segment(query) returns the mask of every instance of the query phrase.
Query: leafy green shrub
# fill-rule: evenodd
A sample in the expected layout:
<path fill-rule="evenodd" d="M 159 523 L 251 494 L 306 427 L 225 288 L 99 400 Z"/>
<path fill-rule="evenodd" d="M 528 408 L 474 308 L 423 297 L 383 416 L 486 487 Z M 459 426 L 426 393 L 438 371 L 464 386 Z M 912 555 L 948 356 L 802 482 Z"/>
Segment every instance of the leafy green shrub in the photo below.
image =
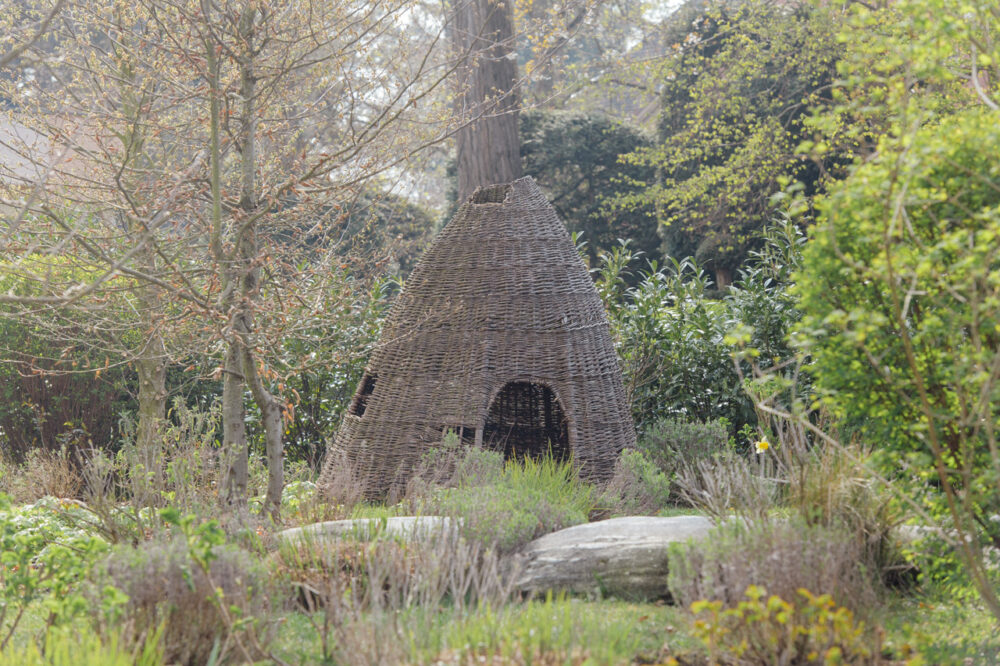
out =
<path fill-rule="evenodd" d="M 992 612 L 1000 618 L 997 572 L 986 565 L 985 552 L 1000 545 L 1000 524 L 992 518 L 1000 511 L 1000 448 L 996 428 L 1000 415 L 1000 247 L 1000 166 L 994 156 L 1000 151 L 1000 114 L 982 107 L 963 111 L 900 137 L 883 138 L 876 157 L 859 166 L 820 205 L 821 217 L 795 280 L 805 316 L 796 333 L 813 360 L 812 370 L 826 406 L 845 426 L 855 429 L 865 441 L 876 442 L 883 467 L 903 483 L 915 481 L 906 492 L 921 499 L 917 505 L 955 537 L 956 550 Z M 965 25 L 956 15 L 948 20 Z"/>
<path fill-rule="evenodd" d="M 748 359 L 732 360 L 739 343 L 751 344 L 758 352 L 755 361 L 762 367 L 780 366 L 782 375 L 795 372 L 783 362 L 793 355 L 785 340 L 789 329 L 800 315 L 788 290 L 791 272 L 798 264 L 806 236 L 787 219 L 765 229 L 760 238 L 761 249 L 753 253 L 737 284 L 720 294 L 698 264 L 691 259 L 671 260 L 663 268 L 653 262 L 636 287 L 627 287 L 633 255 L 627 245 L 604 254 L 595 281 L 609 317 L 613 339 L 622 365 L 626 392 L 637 428 L 642 432 L 666 417 L 702 423 L 725 418 L 731 437 L 747 426 L 757 426 L 757 416 L 752 398 L 744 390 L 743 376 L 751 373 Z"/>
<path fill-rule="evenodd" d="M 528 457 L 522 461 L 510 460 L 504 464 L 499 474 L 495 473 L 497 461 L 502 461 L 502 454 L 468 447 L 457 465 L 453 486 L 431 488 L 423 504 L 427 511 L 455 517 L 462 521 L 463 531 L 467 537 L 488 547 L 495 547 L 502 552 L 510 552 L 543 534 L 587 521 L 595 501 L 595 494 L 592 486 L 580 480 L 570 462 L 557 461 L 549 455 L 537 461 Z M 464 474 L 465 469 L 477 469 L 479 473 Z"/>
<path fill-rule="evenodd" d="M 269 580 L 262 566 L 245 551 L 229 545 L 212 545 L 217 540 L 191 540 L 180 536 L 167 540 L 153 540 L 140 543 L 137 547 L 119 546 L 98 566 L 97 574 L 104 585 L 113 586 L 123 595 L 123 602 L 109 618 L 110 626 L 124 626 L 132 639 L 137 640 L 163 626 L 162 647 L 166 662 L 195 665 L 208 663 L 213 654 L 217 660 L 259 658 L 264 650 L 257 641 L 268 638 L 271 603 Z"/>
<path fill-rule="evenodd" d="M 595 113 L 530 110 L 520 113 L 521 154 L 525 174 L 534 177 L 571 232 L 583 232 L 592 266 L 600 253 L 613 249 L 620 239 L 630 239 L 634 248 L 650 257 L 659 256 L 658 220 L 653 205 L 633 203 L 627 206 L 608 206 L 609 200 L 637 195 L 645 184 L 655 180 L 656 168 L 620 161 L 620 156 L 651 146 L 653 140 L 640 129 Z"/>
<path fill-rule="evenodd" d="M 81 582 L 86 579 L 93 562 L 107 549 L 106 541 L 80 526 L 90 518 L 90 514 L 76 502 L 46 497 L 31 505 L 13 507 L 5 496 L 0 495 L 0 651 L 8 644 L 30 605 L 42 613 L 50 626 L 68 624 L 87 611 L 89 602 L 81 590 Z"/>
<path fill-rule="evenodd" d="M 758 523 L 731 522 L 717 527 L 709 537 L 699 542 L 677 546 L 672 549 L 668 585 L 674 598 L 684 606 L 700 600 L 719 601 L 727 607 L 736 607 L 748 586 L 758 585 L 785 599 L 795 599 L 799 589 L 822 590 L 837 602 L 857 613 L 867 612 L 878 605 L 880 585 L 876 568 L 865 548 L 848 530 L 838 526 L 808 525 L 796 519 Z"/>
<path fill-rule="evenodd" d="M 829 595 L 816 596 L 805 589 L 797 589 L 798 604 L 786 601 L 775 594 L 765 598 L 767 591 L 760 586 L 749 585 L 745 593 L 745 599 L 728 608 L 720 601 L 699 600 L 691 603 L 691 611 L 694 616 L 694 633 L 706 645 L 711 663 L 738 664 L 750 666 L 770 666 L 774 664 L 845 664 L 860 665 L 881 663 L 879 645 L 863 623 L 855 620 L 854 614 L 846 608 L 838 606 Z"/>
<path fill-rule="evenodd" d="M 601 494 L 598 502 L 607 513 L 629 515 L 654 514 L 669 504 L 671 498 L 671 480 L 657 465 L 652 462 L 644 451 L 636 449 L 626 449 L 619 457 L 616 463 L 613 475 Z"/>
<path fill-rule="evenodd" d="M 638 438 L 637 447 L 666 474 L 672 478 L 682 464 L 689 464 L 701 459 L 709 458 L 728 449 L 729 440 L 728 423 L 725 419 L 716 419 L 703 422 L 677 418 L 665 418 L 652 423 Z"/>

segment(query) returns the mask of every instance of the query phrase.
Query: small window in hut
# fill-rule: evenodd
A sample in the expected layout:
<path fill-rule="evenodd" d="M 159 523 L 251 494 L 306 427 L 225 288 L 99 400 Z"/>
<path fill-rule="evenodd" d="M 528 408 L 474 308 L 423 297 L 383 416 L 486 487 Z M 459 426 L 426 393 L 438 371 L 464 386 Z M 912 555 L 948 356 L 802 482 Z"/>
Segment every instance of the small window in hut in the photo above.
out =
<path fill-rule="evenodd" d="M 482 187 L 475 191 L 470 201 L 475 204 L 500 203 L 504 202 L 510 189 L 510 185 L 502 184 Z"/>
<path fill-rule="evenodd" d="M 356 416 L 363 416 L 367 408 L 368 401 L 374 390 L 376 382 L 376 377 L 366 373 L 363 377 L 358 390 L 353 399 L 349 409 L 349 413 Z"/>
<path fill-rule="evenodd" d="M 551 450 L 556 459 L 567 459 L 570 453 L 567 418 L 557 397 L 549 387 L 531 382 L 511 382 L 504 386 L 490 406 L 483 430 L 483 441 L 486 446 L 504 452 L 506 458 L 541 457 Z"/>

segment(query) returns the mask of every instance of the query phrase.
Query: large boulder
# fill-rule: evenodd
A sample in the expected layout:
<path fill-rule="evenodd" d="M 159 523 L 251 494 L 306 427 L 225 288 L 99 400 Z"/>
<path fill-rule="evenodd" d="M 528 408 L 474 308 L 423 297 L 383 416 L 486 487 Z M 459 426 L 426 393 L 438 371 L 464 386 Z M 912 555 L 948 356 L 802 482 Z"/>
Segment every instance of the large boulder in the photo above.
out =
<path fill-rule="evenodd" d="M 625 517 L 579 525 L 546 535 L 527 544 L 521 551 L 515 588 L 522 592 L 532 594 L 543 593 L 550 590 L 616 596 L 629 599 L 660 599 L 669 597 L 667 582 L 669 544 L 704 538 L 713 529 L 713 523 L 703 516 L 678 516 L 674 517 Z"/>

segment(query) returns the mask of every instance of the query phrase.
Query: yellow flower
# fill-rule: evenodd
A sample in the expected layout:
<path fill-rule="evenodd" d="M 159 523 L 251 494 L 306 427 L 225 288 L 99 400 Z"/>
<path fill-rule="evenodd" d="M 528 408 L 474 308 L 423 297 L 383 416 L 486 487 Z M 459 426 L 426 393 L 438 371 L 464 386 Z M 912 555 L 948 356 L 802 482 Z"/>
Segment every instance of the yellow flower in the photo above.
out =
<path fill-rule="evenodd" d="M 755 443 L 755 451 L 758 455 L 766 451 L 770 448 L 769 442 L 765 440 L 761 440 Z"/>

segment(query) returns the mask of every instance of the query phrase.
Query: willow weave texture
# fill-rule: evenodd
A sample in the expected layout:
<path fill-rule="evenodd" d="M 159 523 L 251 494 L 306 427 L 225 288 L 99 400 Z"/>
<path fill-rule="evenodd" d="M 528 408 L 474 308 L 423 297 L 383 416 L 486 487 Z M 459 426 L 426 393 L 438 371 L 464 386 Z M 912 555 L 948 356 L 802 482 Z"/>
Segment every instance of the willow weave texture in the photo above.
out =
<path fill-rule="evenodd" d="M 440 443 L 448 430 L 457 433 L 465 444 L 500 449 L 511 455 L 536 455 L 550 448 L 556 455 L 571 456 L 585 478 L 600 480 L 609 477 L 619 452 L 636 441 L 602 301 L 562 222 L 530 176 L 507 184 L 480 188 L 462 206 L 424 254 L 390 312 L 353 401 L 337 433 L 320 480 L 321 489 L 328 487 L 338 465 L 346 460 L 369 497 L 378 497 L 404 485 L 424 452 Z"/>

